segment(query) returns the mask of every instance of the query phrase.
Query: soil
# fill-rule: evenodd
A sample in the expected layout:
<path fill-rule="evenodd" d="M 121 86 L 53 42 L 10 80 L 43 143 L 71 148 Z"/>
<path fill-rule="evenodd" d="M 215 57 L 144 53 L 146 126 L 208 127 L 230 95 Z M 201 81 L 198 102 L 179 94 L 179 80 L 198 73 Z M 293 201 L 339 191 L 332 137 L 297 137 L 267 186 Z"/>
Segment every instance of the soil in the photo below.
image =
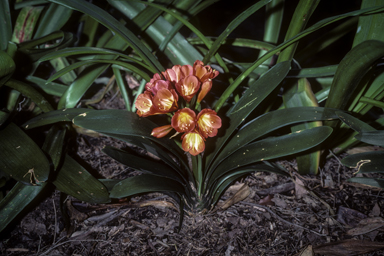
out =
<path fill-rule="evenodd" d="M 26 214 L 22 216 L 2 234 L 0 245 L 0 255 L 47 255 L 54 256 L 74 255 L 203 255 L 384 255 L 384 213 L 384 195 L 382 190 L 353 183 L 347 181 L 357 171 L 342 166 L 337 158 L 331 157 L 321 170 L 319 175 L 299 175 L 296 170 L 294 160 L 279 162 L 291 173 L 291 177 L 284 177 L 262 172 L 256 172 L 238 181 L 225 193 L 215 211 L 204 215 L 185 216 L 182 228 L 179 233 L 179 212 L 169 197 L 159 193 L 155 193 L 131 198 L 118 204 L 106 205 L 92 205 L 67 196 L 65 203 L 69 214 L 67 218 L 60 210 L 60 192 L 52 189 L 52 193 L 48 195 Z M 100 177 L 121 179 L 138 173 L 104 155 L 100 150 L 106 145 L 122 148 L 128 145 L 105 136 L 95 137 L 80 135 L 76 139 L 73 150 L 86 167 Z M 110 90 L 104 99 L 94 107 L 98 108 L 124 108 L 123 101 Z M 223 209 L 224 201 L 231 198 L 239 189 L 248 191 L 249 195 L 243 200 Z"/>

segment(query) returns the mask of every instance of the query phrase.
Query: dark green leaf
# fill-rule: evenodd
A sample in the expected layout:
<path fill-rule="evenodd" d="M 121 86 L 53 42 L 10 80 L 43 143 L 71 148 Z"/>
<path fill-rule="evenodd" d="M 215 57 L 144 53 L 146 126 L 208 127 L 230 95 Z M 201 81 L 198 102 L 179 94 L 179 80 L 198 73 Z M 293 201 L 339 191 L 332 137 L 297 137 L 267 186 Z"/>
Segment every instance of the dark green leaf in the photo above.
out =
<path fill-rule="evenodd" d="M 45 188 L 46 183 L 43 183 L 39 186 L 29 186 L 22 183 L 18 182 L 7 194 L 0 202 L 0 231 L 2 231 L 25 207 L 29 205 L 32 200 Z"/>
<path fill-rule="evenodd" d="M 14 71 L 16 67 L 14 62 L 12 58 L 4 51 L 0 50 L 0 87 L 10 78 Z"/>
<path fill-rule="evenodd" d="M 298 153 L 314 147 L 324 141 L 332 132 L 332 128 L 324 126 L 300 131 L 278 137 L 272 137 L 255 142 L 241 148 L 220 163 L 213 173 L 210 179 L 213 181 L 217 178 L 231 171 L 232 170 L 242 166 L 266 160 L 273 159 Z"/>
<path fill-rule="evenodd" d="M 338 65 L 330 65 L 332 66 L 327 66 L 315 68 L 292 69 L 288 72 L 287 78 L 300 78 L 307 77 L 305 78 L 315 77 L 315 78 L 327 76 L 333 76 L 335 73 L 337 69 Z"/>
<path fill-rule="evenodd" d="M 384 172 L 384 152 L 380 151 L 370 151 L 372 152 L 367 152 L 350 155 L 342 159 L 342 164 L 352 168 L 357 168 L 360 173 Z"/>
<path fill-rule="evenodd" d="M 142 193 L 155 192 L 175 192 L 179 194 L 184 194 L 185 192 L 183 186 L 178 182 L 174 180 L 159 176 L 148 174 L 141 175 L 128 178 L 116 184 L 112 190 L 110 196 L 112 198 L 121 198 L 130 196 Z"/>
<path fill-rule="evenodd" d="M 232 134 L 255 108 L 276 88 L 285 77 L 290 67 L 290 62 L 283 62 L 278 64 L 271 69 L 266 73 L 258 80 L 253 84 L 250 87 L 236 104 L 230 113 L 229 112 L 230 123 L 229 127 L 225 130 L 225 134 L 217 140 L 216 147 L 214 153 L 209 156 L 210 159 L 207 159 L 208 167 L 215 156 L 220 151 L 224 144 Z"/>
<path fill-rule="evenodd" d="M 16 125 L 11 123 L 1 130 L 0 131 L 0 169 L 4 172 L 10 174 L 12 178 L 25 183 L 34 184 L 38 184 L 47 180 L 50 172 L 50 166 L 46 156 L 29 136 L 28 136 Z"/>
<path fill-rule="evenodd" d="M 356 139 L 366 143 L 379 146 L 384 147 L 384 132 L 383 130 L 380 130 L 376 131 L 368 131 L 362 132 L 355 136 Z"/>
<path fill-rule="evenodd" d="M 160 162 L 146 158 L 141 157 L 119 149 L 107 146 L 102 151 L 109 156 L 123 164 L 127 166 L 136 170 L 142 171 L 143 173 L 147 173 L 159 176 L 165 177 L 176 180 L 176 181 L 181 182 L 185 177 L 181 177 L 179 173 Z"/>
<path fill-rule="evenodd" d="M 72 119 L 77 116 L 86 112 L 88 112 L 92 111 L 91 109 L 75 108 L 71 108 L 69 109 L 55 110 L 44 113 L 33 118 L 29 120 L 22 125 L 25 129 L 29 129 L 59 122 L 72 122 Z"/>
<path fill-rule="evenodd" d="M 9 6 L 9 1 L 0 1 L 0 50 L 6 51 L 7 49 L 8 43 L 11 39 L 12 35 L 12 25 L 11 14 Z"/>
<path fill-rule="evenodd" d="M 53 165 L 54 170 L 57 170 L 62 160 L 64 145 L 64 141 L 67 129 L 58 124 L 54 125 L 54 127 L 53 125 L 49 131 L 42 147 L 42 150 L 50 156 L 50 159 Z"/>
<path fill-rule="evenodd" d="M 354 130 L 358 132 L 365 132 L 376 131 L 376 129 L 364 122 L 344 112 L 338 111 L 336 113 L 339 117 L 339 119 L 347 125 Z"/>
<path fill-rule="evenodd" d="M 121 37 L 124 41 L 130 45 L 133 49 L 143 60 L 147 64 L 155 68 L 160 72 L 164 70 L 162 66 L 149 50 L 147 49 L 135 35 L 122 24 L 106 11 L 90 3 L 85 1 L 73 0 L 49 0 L 51 1 L 79 11 L 89 15 L 109 29 Z"/>
<path fill-rule="evenodd" d="M 56 173 L 57 173 L 53 183 L 57 188 L 60 191 L 67 194 L 72 196 L 80 200 L 85 201 L 91 203 L 106 203 L 110 201 L 107 188 L 78 163 L 68 155 L 65 158 L 63 165 Z"/>
<path fill-rule="evenodd" d="M 350 179 L 347 181 L 363 184 L 370 186 L 381 188 L 384 188 L 384 179 L 378 178 L 373 178 L 359 177 L 355 177 Z"/>

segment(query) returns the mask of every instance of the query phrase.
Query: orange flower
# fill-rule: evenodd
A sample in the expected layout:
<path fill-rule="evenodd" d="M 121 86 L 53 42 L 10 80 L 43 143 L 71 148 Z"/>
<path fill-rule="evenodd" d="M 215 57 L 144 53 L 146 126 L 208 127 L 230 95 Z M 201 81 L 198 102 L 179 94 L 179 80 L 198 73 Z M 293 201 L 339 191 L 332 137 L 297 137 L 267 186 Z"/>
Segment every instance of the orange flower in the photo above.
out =
<path fill-rule="evenodd" d="M 178 96 L 175 90 L 173 89 L 170 90 L 165 88 L 163 88 L 158 90 L 156 94 L 153 98 L 153 103 L 155 108 L 161 112 L 164 113 L 175 111 L 178 107 L 177 100 L 178 102 Z"/>
<path fill-rule="evenodd" d="M 194 131 L 186 133 L 182 136 L 182 147 L 184 151 L 188 152 L 192 155 L 195 156 L 199 154 L 205 150 L 205 146 L 204 139 L 200 134 L 200 133 L 195 130 Z"/>
<path fill-rule="evenodd" d="M 172 130 L 172 126 L 170 125 L 167 125 L 159 127 L 153 129 L 151 135 L 157 138 L 161 138 L 165 136 Z"/>
<path fill-rule="evenodd" d="M 222 123 L 220 118 L 214 110 L 208 109 L 204 109 L 198 114 L 197 119 L 197 125 L 200 132 L 204 138 L 216 136 L 219 128 L 221 127 Z"/>
<path fill-rule="evenodd" d="M 201 86 L 201 89 L 198 95 L 197 102 L 198 103 L 200 103 L 202 100 L 207 94 L 211 89 L 212 87 L 212 81 L 210 80 L 203 82 Z"/>
<path fill-rule="evenodd" d="M 193 97 L 198 91 L 200 88 L 200 83 L 197 77 L 195 76 L 189 75 L 191 76 L 187 76 L 183 79 L 179 81 L 180 82 L 176 84 L 176 89 L 186 102 L 190 102 Z"/>
<path fill-rule="evenodd" d="M 153 86 L 154 88 L 156 81 L 161 80 L 162 80 L 161 76 L 160 75 L 156 73 L 156 75 L 155 73 L 152 79 L 150 79 L 150 80 L 147 84 L 146 82 L 145 88 L 147 91 L 151 91 L 151 90 Z"/>
<path fill-rule="evenodd" d="M 146 91 L 145 92 L 139 95 L 136 100 L 135 105 L 137 109 L 137 113 L 140 117 L 141 116 L 145 117 L 153 114 L 154 110 L 153 106 L 152 95 L 150 92 Z"/>
<path fill-rule="evenodd" d="M 196 60 L 193 66 L 193 74 L 197 77 L 198 77 L 201 82 L 206 82 L 204 81 L 210 80 L 216 77 L 219 73 L 218 71 L 214 70 L 208 65 L 204 66 L 204 64 L 202 61 L 198 60 Z"/>
<path fill-rule="evenodd" d="M 162 73 L 166 80 L 170 81 L 176 84 L 177 83 L 181 80 L 185 78 L 186 76 L 193 75 L 193 70 L 192 66 L 188 65 L 182 65 L 184 66 L 176 65 L 171 68 L 173 69 L 168 69 L 164 72 L 162 72 Z"/>
<path fill-rule="evenodd" d="M 155 81 L 149 91 L 150 91 L 155 95 L 157 94 L 158 90 L 162 89 L 166 89 L 170 90 L 173 89 L 172 83 L 169 81 L 162 80 L 159 80 Z"/>
<path fill-rule="evenodd" d="M 178 110 L 172 118 L 171 122 L 172 126 L 176 131 L 180 133 L 183 132 L 189 132 L 193 130 L 195 128 L 196 124 L 196 115 L 194 111 L 188 108 L 186 108 Z"/>

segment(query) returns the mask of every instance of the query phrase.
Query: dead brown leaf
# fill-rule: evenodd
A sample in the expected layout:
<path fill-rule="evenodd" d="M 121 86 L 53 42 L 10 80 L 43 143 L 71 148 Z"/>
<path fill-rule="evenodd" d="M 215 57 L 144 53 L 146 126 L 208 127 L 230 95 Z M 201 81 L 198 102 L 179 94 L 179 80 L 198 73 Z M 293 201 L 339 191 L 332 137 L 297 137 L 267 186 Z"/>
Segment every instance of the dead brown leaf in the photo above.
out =
<path fill-rule="evenodd" d="M 378 250 L 384 248 L 384 242 L 374 242 L 366 240 L 359 240 L 347 239 L 349 240 L 337 241 L 339 242 L 329 243 L 325 244 L 314 247 L 314 252 L 317 254 L 333 256 L 347 256 L 360 255 Z"/>
<path fill-rule="evenodd" d="M 247 184 L 244 184 L 233 196 L 224 202 L 222 206 L 219 207 L 224 210 L 237 203 L 238 202 L 243 200 L 249 196 L 251 192 L 251 190 Z"/>
<path fill-rule="evenodd" d="M 371 218 L 367 218 L 360 221 L 357 227 L 349 230 L 345 233 L 348 235 L 356 236 L 357 235 L 365 234 L 372 231 L 382 227 L 384 226 L 384 219 L 380 217 L 373 217 Z"/>

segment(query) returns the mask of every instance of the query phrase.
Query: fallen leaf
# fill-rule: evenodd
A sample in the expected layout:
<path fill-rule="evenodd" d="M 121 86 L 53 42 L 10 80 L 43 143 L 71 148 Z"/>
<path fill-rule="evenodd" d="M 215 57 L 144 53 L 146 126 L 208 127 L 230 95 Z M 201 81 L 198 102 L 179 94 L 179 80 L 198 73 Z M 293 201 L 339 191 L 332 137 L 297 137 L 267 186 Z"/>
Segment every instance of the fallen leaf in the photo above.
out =
<path fill-rule="evenodd" d="M 251 190 L 247 184 L 244 184 L 234 195 L 223 203 L 224 204 L 219 207 L 224 210 L 237 203 L 238 202 L 243 200 L 249 196 L 251 192 Z"/>
<path fill-rule="evenodd" d="M 358 235 L 365 234 L 372 231 L 382 227 L 384 226 L 384 219 L 380 217 L 371 217 L 373 218 L 368 218 L 364 219 L 359 222 L 357 227 L 349 230 L 345 233 L 348 235 L 354 236 Z"/>
<path fill-rule="evenodd" d="M 361 220 L 366 218 L 368 216 L 355 210 L 341 206 L 340 206 L 337 213 L 337 221 L 340 222 L 340 223 L 352 228 L 356 227 Z"/>
<path fill-rule="evenodd" d="M 297 199 L 300 199 L 301 198 L 309 192 L 303 187 L 305 187 L 303 182 L 300 179 L 296 178 L 295 183 L 295 194 Z"/>
<path fill-rule="evenodd" d="M 312 245 L 308 245 L 299 255 L 300 256 L 314 256 L 314 254 L 313 250 Z"/>
<path fill-rule="evenodd" d="M 263 205 L 270 205 L 274 206 L 276 204 L 271 200 L 273 199 L 273 195 L 267 195 L 267 196 L 261 199 L 260 199 L 258 204 Z"/>
<path fill-rule="evenodd" d="M 378 250 L 384 248 L 384 242 L 374 242 L 367 240 L 357 240 L 349 239 L 346 240 L 330 243 L 325 244 L 314 247 L 314 253 L 323 255 L 332 256 L 347 256 L 360 255 Z"/>
<path fill-rule="evenodd" d="M 377 202 L 376 203 L 372 209 L 370 214 L 372 215 L 370 216 L 380 216 L 381 212 L 381 210 Z"/>

